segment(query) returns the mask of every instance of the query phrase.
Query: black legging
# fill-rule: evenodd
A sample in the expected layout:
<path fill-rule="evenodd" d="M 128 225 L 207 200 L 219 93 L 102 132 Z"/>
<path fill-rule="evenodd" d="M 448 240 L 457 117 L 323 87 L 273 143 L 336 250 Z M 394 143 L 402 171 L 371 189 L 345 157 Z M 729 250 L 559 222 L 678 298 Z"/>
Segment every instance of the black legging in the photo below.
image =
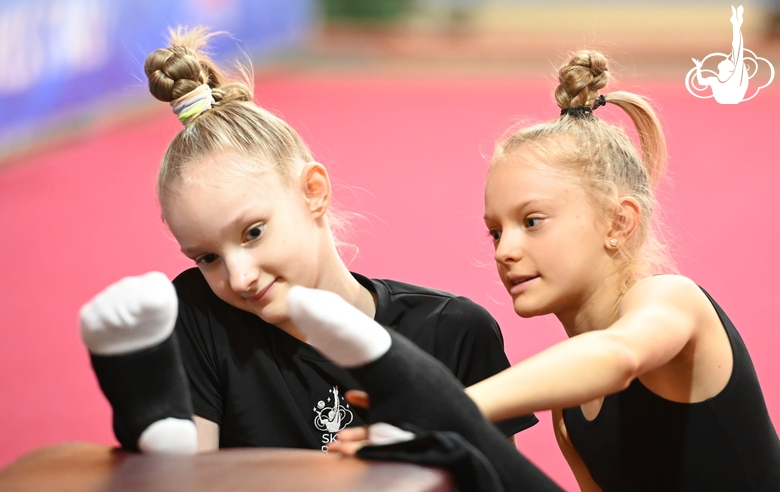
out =
<path fill-rule="evenodd" d="M 427 445 L 416 440 L 410 445 L 401 445 L 364 448 L 358 455 L 362 457 L 399 460 L 444 467 L 452 471 L 463 490 L 501 490 L 499 486 L 483 482 L 478 489 L 460 480 L 464 473 L 463 448 L 476 448 L 476 459 L 473 454 L 465 461 L 484 462 L 480 453 L 493 468 L 505 491 L 562 491 L 560 487 L 517 451 L 494 425 L 486 420 L 472 400 L 467 396 L 462 385 L 444 365 L 392 330 L 388 330 L 392 338 L 392 346 L 381 358 L 364 366 L 348 370 L 370 395 L 371 403 L 369 414 L 370 423 L 382 422 L 416 431 L 435 431 L 424 434 Z M 458 433 L 469 444 L 458 445 L 458 437 L 439 430 Z"/>

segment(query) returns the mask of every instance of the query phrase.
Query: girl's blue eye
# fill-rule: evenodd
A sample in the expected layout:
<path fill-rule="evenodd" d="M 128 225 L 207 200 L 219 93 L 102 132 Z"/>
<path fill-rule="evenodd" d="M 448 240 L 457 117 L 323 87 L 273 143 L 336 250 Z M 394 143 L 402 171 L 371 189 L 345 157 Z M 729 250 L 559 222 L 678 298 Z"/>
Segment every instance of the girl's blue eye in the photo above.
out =
<path fill-rule="evenodd" d="M 264 225 L 258 224 L 253 226 L 248 229 L 245 235 L 245 240 L 254 240 L 259 238 L 262 234 L 264 229 Z"/>
<path fill-rule="evenodd" d="M 538 218 L 526 218 L 525 223 L 526 221 L 526 225 L 528 228 L 532 228 L 537 226 L 541 223 L 542 219 Z"/>
<path fill-rule="evenodd" d="M 207 254 L 196 260 L 196 263 L 203 264 L 209 264 L 214 262 L 218 258 L 216 254 Z"/>

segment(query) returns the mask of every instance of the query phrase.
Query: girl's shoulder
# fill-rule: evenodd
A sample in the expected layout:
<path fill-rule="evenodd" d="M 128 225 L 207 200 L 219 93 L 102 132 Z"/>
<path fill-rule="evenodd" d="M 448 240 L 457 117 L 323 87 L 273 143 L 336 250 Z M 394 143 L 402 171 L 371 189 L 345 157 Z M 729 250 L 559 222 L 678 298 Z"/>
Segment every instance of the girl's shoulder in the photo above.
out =
<path fill-rule="evenodd" d="M 693 311 L 701 309 L 711 309 L 711 303 L 699 285 L 691 279 L 682 275 L 672 274 L 664 274 L 642 278 L 630 287 L 620 301 L 620 310 L 648 308 L 669 306 L 685 311 Z"/>
<path fill-rule="evenodd" d="M 636 288 L 643 289 L 653 288 L 674 289 L 679 289 L 683 290 L 688 289 L 700 290 L 700 287 L 691 278 L 678 274 L 659 274 L 642 278 L 632 285 L 632 287 L 628 290 L 632 290 Z"/>

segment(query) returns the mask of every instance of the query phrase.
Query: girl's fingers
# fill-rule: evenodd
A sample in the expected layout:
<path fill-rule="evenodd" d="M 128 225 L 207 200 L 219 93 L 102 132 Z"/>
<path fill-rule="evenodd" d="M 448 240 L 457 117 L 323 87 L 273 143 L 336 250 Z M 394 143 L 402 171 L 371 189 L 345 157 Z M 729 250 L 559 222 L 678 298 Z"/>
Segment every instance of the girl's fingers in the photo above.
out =
<path fill-rule="evenodd" d="M 368 430 L 366 426 L 359 427 L 354 427 L 348 428 L 343 430 L 338 433 L 338 441 L 334 442 L 342 442 L 340 443 L 359 441 L 364 441 L 368 439 Z"/>
<path fill-rule="evenodd" d="M 368 443 L 368 429 L 365 425 L 358 427 L 353 427 L 345 429 L 339 432 L 335 441 L 331 442 L 328 446 L 328 452 L 336 452 L 348 456 L 354 456 L 359 449 Z"/>
<path fill-rule="evenodd" d="M 366 441 L 361 441 L 345 442 L 333 441 L 328 446 L 328 452 L 332 452 L 339 453 L 346 456 L 354 456 L 360 448 L 362 448 L 366 443 Z"/>

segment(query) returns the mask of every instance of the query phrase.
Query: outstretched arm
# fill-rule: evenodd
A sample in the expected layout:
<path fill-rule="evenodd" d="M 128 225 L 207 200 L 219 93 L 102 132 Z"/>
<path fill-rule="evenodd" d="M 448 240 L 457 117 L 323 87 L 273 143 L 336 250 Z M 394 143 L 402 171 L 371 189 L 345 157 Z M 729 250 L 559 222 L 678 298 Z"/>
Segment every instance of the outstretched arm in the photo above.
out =
<path fill-rule="evenodd" d="M 621 301 L 621 317 L 609 328 L 579 335 L 558 344 L 486 380 L 468 388 L 467 392 L 488 419 L 495 421 L 546 409 L 572 407 L 625 389 L 634 378 L 660 367 L 672 360 L 695 337 L 706 300 L 698 287 L 691 280 L 677 276 L 658 276 L 645 279 L 633 286 Z"/>

